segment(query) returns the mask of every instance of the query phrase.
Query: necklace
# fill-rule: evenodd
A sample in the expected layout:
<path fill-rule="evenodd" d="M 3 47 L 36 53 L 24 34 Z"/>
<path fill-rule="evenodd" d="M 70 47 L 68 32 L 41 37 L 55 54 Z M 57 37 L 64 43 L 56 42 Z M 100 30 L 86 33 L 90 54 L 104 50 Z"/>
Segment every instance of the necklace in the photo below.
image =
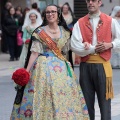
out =
<path fill-rule="evenodd" d="M 53 31 L 55 32 L 52 31 L 48 31 L 52 34 L 57 34 L 58 31 Z"/>
<path fill-rule="evenodd" d="M 48 25 L 49 31 L 51 34 L 57 34 L 59 31 L 59 26 L 56 31 L 51 31 L 51 30 Z"/>

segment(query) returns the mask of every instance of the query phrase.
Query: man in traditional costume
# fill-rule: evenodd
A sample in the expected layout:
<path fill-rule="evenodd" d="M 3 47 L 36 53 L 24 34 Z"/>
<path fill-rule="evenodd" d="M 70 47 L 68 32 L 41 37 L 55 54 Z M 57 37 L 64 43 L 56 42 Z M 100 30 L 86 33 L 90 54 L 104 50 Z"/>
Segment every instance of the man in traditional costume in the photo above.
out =
<path fill-rule="evenodd" d="M 96 92 L 100 109 L 101 116 L 101 120 L 111 120 L 111 98 L 113 98 L 112 74 L 112 70 L 110 62 L 111 54 L 111 49 L 113 49 L 120 48 L 120 27 L 117 21 L 109 16 L 101 12 L 99 9 L 102 3 L 102 0 L 86 0 L 87 5 L 89 13 L 85 16 L 79 19 L 75 25 L 74 26 L 72 35 L 71 40 L 71 48 L 74 52 L 80 56 L 81 56 L 80 71 L 80 84 L 88 107 L 88 111 L 90 116 L 90 120 L 94 120 L 95 118 L 95 112 L 94 108 L 95 98 L 95 92 Z"/>

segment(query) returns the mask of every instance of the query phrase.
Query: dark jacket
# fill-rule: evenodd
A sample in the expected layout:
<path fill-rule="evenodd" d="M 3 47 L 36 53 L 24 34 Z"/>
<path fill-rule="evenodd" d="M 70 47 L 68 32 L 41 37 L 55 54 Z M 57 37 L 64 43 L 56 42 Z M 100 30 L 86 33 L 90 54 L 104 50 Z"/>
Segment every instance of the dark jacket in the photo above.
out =
<path fill-rule="evenodd" d="M 17 31 L 19 26 L 18 25 L 18 18 L 14 16 L 13 17 L 9 15 L 8 15 L 5 20 L 5 31 L 8 35 L 12 36 L 16 36 Z"/>

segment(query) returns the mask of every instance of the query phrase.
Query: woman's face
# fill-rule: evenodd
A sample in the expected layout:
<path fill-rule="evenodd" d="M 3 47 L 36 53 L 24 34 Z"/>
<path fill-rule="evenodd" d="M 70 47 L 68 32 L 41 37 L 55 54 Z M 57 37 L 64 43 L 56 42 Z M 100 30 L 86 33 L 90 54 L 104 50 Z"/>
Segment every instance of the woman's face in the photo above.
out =
<path fill-rule="evenodd" d="M 15 14 L 15 10 L 16 9 L 12 8 L 8 11 L 10 11 L 10 15 L 14 15 Z"/>
<path fill-rule="evenodd" d="M 29 12 L 31 10 L 27 10 L 26 9 L 25 14 Z"/>
<path fill-rule="evenodd" d="M 16 10 L 16 14 L 19 15 L 21 15 L 21 11 L 20 10 Z"/>
<path fill-rule="evenodd" d="M 31 13 L 29 17 L 32 23 L 35 22 L 36 22 L 37 17 L 36 14 L 32 13 L 32 15 Z"/>
<path fill-rule="evenodd" d="M 69 7 L 66 5 L 63 6 L 63 11 L 61 12 L 65 13 L 68 13 L 69 11 Z"/>
<path fill-rule="evenodd" d="M 56 6 L 49 6 L 46 8 L 45 15 L 46 13 L 46 17 L 48 24 L 51 23 L 56 23 L 58 21 L 58 17 L 57 8 Z"/>

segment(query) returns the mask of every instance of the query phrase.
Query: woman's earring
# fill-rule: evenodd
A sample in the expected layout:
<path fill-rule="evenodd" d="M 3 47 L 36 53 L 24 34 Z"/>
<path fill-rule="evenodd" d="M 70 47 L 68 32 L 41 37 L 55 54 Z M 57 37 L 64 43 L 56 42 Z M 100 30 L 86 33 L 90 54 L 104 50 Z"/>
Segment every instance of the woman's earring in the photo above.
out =
<path fill-rule="evenodd" d="M 58 17 L 57 21 L 59 24 L 60 21 Z"/>

